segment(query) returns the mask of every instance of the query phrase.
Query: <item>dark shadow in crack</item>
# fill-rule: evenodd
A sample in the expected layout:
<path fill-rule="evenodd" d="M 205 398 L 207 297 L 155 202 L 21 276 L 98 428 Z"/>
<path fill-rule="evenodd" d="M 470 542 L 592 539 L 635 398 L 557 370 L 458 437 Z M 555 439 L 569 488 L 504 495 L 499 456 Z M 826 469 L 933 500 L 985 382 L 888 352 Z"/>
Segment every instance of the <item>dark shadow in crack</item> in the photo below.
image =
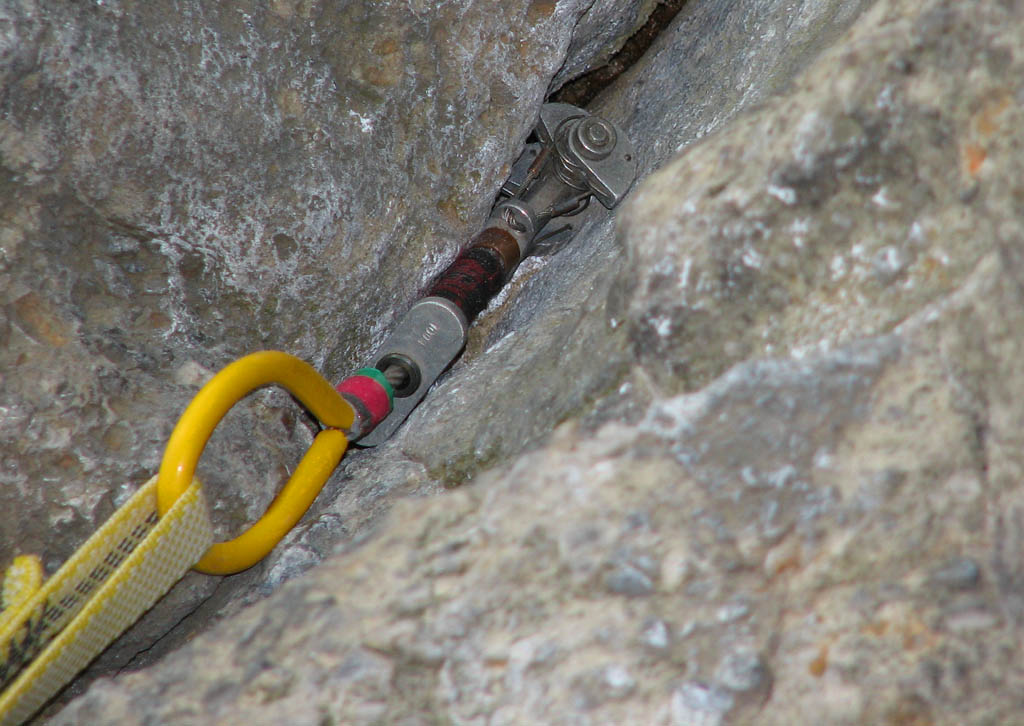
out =
<path fill-rule="evenodd" d="M 674 19 L 687 0 L 663 0 L 657 4 L 645 24 L 628 39 L 620 50 L 616 53 L 603 65 L 587 72 L 564 85 L 550 97 L 550 101 L 571 104 L 580 107 L 587 107 L 599 93 L 642 57 L 661 33 Z"/>

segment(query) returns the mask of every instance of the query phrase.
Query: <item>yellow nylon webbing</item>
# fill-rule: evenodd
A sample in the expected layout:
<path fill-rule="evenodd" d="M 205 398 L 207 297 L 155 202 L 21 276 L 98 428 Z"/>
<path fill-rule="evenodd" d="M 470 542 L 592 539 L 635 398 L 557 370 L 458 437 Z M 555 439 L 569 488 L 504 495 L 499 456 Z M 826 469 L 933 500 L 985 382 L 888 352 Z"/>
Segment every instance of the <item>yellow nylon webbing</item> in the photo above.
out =
<path fill-rule="evenodd" d="M 233 574 L 253 565 L 265 556 L 296 523 L 309 506 L 340 460 L 347 447 L 347 439 L 341 430 L 352 427 L 355 416 L 354 408 L 312 366 L 297 357 L 278 351 L 260 351 L 240 358 L 221 370 L 202 388 L 183 413 L 170 437 L 159 471 L 158 506 L 160 512 L 164 512 L 191 483 L 200 456 L 215 427 L 231 408 L 248 393 L 264 385 L 276 382 L 294 395 L 328 429 L 319 434 L 293 474 L 263 517 L 235 539 L 215 544 L 196 565 L 196 569 L 207 574 Z"/>
<path fill-rule="evenodd" d="M 146 610 L 192 567 L 211 574 L 231 574 L 251 566 L 264 557 L 304 514 L 347 448 L 347 438 L 341 429 L 351 427 L 356 413 L 350 404 L 305 361 L 278 351 L 263 351 L 243 357 L 223 369 L 198 393 L 177 424 L 166 449 L 159 475 L 150 480 L 95 533 L 47 583 L 36 591 L 41 574 L 37 560 L 27 556 L 10 568 L 3 595 L 8 608 L 0 613 L 0 726 L 15 726 L 33 714 Z M 288 389 L 328 428 L 320 432 L 287 483 L 261 519 L 236 539 L 214 545 L 207 506 L 193 471 L 214 428 L 233 405 L 253 389 L 274 382 Z"/>
<path fill-rule="evenodd" d="M 194 482 L 161 518 L 157 513 L 157 477 L 153 477 L 134 494 L 35 594 L 2 619 L 0 637 L 0 726 L 15 726 L 28 718 L 158 599 L 198 561 L 214 540 L 207 507 L 198 482 Z"/>

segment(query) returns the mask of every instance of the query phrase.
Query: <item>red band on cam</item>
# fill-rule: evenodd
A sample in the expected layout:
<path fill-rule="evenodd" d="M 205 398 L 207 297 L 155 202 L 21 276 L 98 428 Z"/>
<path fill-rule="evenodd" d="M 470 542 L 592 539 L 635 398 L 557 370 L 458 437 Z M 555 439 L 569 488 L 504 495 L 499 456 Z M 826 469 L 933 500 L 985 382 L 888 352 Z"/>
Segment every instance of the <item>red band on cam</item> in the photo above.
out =
<path fill-rule="evenodd" d="M 342 394 L 347 394 L 363 404 L 370 415 L 369 429 L 376 427 L 391 411 L 391 403 L 387 392 L 379 382 L 368 376 L 357 375 L 346 379 L 337 385 L 336 390 Z"/>

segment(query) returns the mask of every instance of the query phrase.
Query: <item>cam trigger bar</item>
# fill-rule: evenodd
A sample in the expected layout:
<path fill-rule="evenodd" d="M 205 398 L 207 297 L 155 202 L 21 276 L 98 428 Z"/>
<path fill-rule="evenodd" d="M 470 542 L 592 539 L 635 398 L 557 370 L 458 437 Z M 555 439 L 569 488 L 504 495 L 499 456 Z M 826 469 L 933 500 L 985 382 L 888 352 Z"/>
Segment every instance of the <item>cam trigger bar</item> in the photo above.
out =
<path fill-rule="evenodd" d="M 553 103 L 542 106 L 536 130 L 537 143 L 529 144 L 515 164 L 483 231 L 459 255 L 403 317 L 372 358 L 371 367 L 381 372 L 394 392 L 392 409 L 380 421 L 359 417 L 373 425 L 353 428 L 352 440 L 362 446 L 375 446 L 387 440 L 410 414 L 443 371 L 456 359 L 466 344 L 468 326 L 512 275 L 520 262 L 539 247 L 559 237 L 563 242 L 573 231 L 568 223 L 549 231 L 552 220 L 561 220 L 583 212 L 593 197 L 609 210 L 620 202 L 636 178 L 637 160 L 631 143 L 622 130 L 610 121 L 569 104 Z"/>

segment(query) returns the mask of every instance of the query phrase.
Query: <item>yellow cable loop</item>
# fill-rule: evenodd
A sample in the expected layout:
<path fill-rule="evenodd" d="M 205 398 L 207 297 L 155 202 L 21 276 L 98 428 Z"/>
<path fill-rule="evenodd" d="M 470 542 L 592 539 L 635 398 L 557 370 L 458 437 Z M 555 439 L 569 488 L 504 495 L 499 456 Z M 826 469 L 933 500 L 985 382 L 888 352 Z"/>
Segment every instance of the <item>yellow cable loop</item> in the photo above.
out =
<path fill-rule="evenodd" d="M 346 450 L 347 438 L 341 430 L 352 427 L 355 413 L 350 404 L 312 367 L 300 359 L 280 351 L 264 351 L 245 356 L 222 369 L 201 389 L 180 418 L 168 442 L 158 475 L 157 506 L 162 517 L 192 481 L 199 458 L 214 429 L 234 404 L 256 388 L 272 383 L 282 385 L 328 428 L 319 433 L 290 478 L 262 517 L 246 531 L 233 540 L 212 545 L 194 568 L 209 574 L 232 574 L 250 567 L 266 556 L 307 510 Z"/>

